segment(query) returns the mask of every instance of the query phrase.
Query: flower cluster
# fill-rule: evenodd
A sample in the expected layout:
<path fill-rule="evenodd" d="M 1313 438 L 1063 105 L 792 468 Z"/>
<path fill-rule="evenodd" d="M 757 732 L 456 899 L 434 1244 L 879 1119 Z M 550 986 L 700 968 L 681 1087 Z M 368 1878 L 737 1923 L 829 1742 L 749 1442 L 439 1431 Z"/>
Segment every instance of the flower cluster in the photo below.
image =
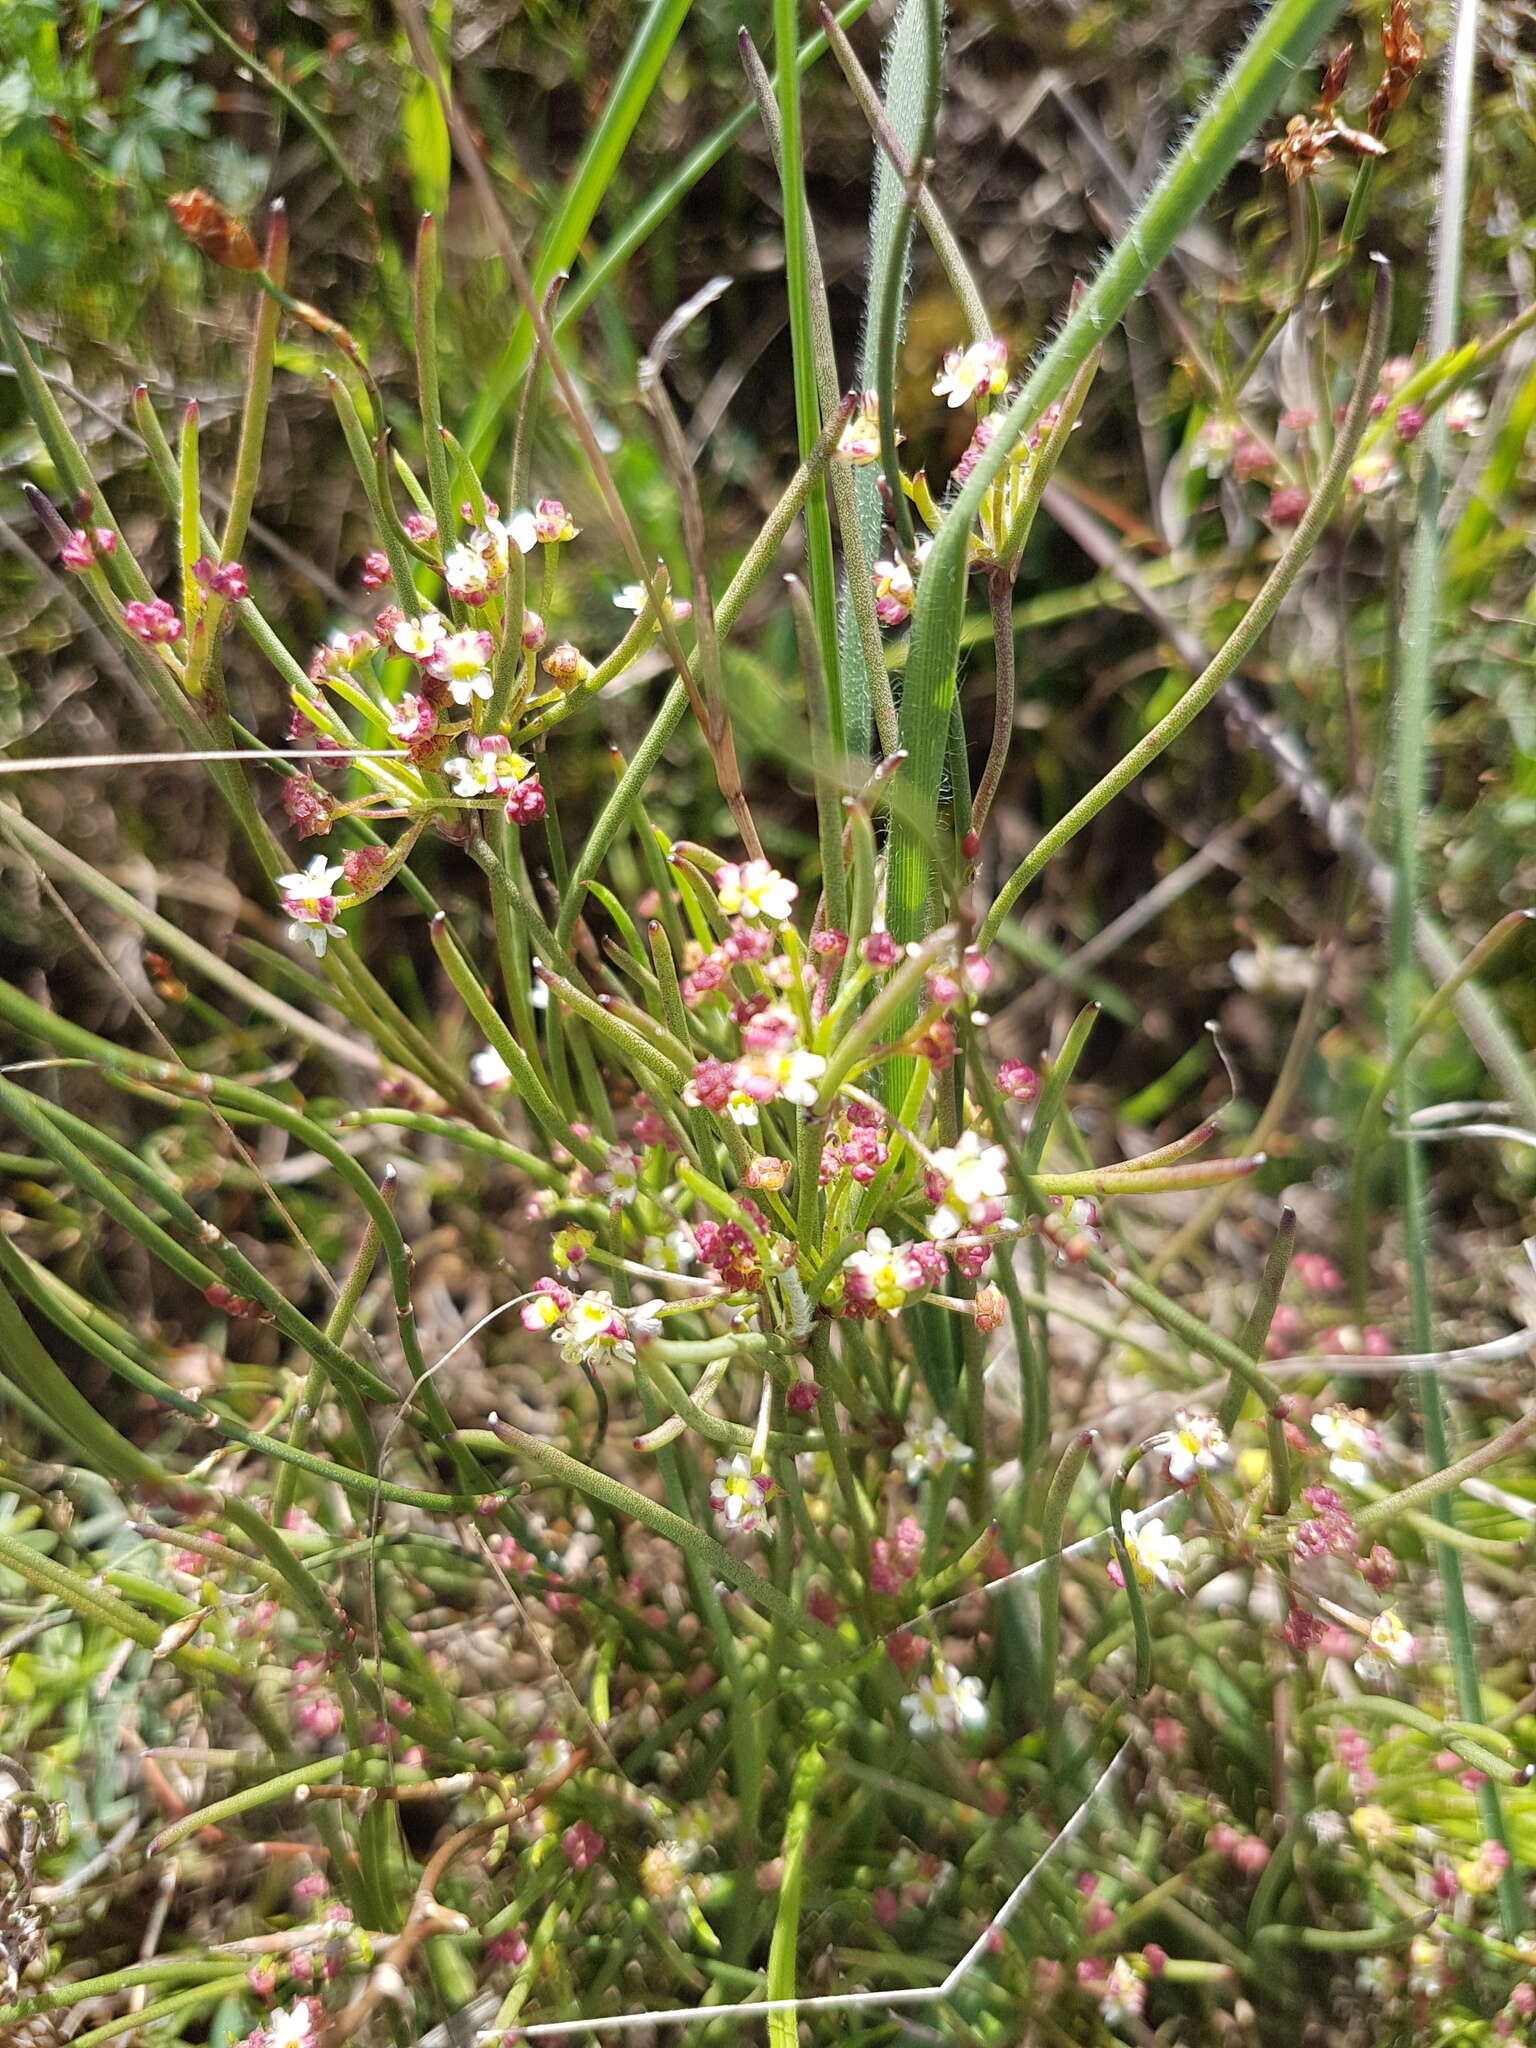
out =
<path fill-rule="evenodd" d="M 537 1282 L 533 1295 L 520 1312 L 524 1329 L 553 1337 L 565 1362 L 589 1367 L 634 1364 L 636 1341 L 645 1342 L 658 1331 L 657 1302 L 645 1302 L 626 1309 L 618 1306 L 609 1292 L 595 1288 L 578 1293 L 548 1275 Z"/>

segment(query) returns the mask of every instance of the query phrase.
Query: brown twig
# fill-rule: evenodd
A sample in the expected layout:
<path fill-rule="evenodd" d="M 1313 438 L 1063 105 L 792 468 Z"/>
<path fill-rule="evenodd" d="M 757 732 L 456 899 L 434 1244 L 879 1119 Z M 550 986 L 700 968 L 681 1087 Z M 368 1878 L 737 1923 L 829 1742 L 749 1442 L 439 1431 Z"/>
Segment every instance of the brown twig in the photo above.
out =
<path fill-rule="evenodd" d="M 435 1892 L 458 1857 L 480 1840 L 526 1817 L 553 1796 L 588 1761 L 586 1750 L 577 1747 L 559 1770 L 542 1780 L 526 1796 L 459 1829 L 440 1844 L 424 1866 L 402 1928 L 351 2003 L 322 2026 L 318 2048 L 338 2048 L 352 2040 L 381 2002 L 402 1996 L 406 1972 L 419 1946 L 438 1934 L 465 1934 L 470 1928 L 463 1915 L 441 1906 Z"/>

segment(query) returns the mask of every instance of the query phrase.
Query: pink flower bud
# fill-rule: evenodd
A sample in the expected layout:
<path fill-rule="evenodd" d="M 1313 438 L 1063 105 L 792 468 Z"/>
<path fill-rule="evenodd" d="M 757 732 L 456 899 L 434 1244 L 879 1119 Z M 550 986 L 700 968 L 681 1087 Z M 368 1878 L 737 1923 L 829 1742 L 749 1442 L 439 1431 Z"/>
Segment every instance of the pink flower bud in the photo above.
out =
<path fill-rule="evenodd" d="M 928 1654 L 927 1646 L 907 1629 L 897 1629 L 886 1637 L 884 1646 L 887 1656 L 904 1672 L 909 1672 L 925 1660 Z"/>
<path fill-rule="evenodd" d="M 1000 1064 L 997 1073 L 997 1083 L 1002 1093 L 1011 1099 L 1026 1104 L 1033 1103 L 1038 1096 L 1039 1084 L 1038 1074 L 1033 1068 L 1018 1060 L 1006 1060 Z"/>
<path fill-rule="evenodd" d="M 978 1290 L 973 1306 L 973 1313 L 977 1330 L 984 1334 L 992 1333 L 1003 1326 L 1007 1317 L 1007 1306 L 1006 1299 L 1000 1289 L 992 1284 Z"/>
<path fill-rule="evenodd" d="M 547 815 L 547 800 L 538 776 L 530 776 L 515 785 L 506 795 L 503 812 L 509 822 L 522 826 L 537 822 Z"/>

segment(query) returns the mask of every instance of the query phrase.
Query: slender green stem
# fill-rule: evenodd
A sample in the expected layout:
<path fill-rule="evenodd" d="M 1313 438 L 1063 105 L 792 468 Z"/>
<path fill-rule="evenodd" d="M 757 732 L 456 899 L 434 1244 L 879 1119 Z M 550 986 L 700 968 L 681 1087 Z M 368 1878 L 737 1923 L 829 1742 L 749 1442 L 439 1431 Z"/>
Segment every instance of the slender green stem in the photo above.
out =
<path fill-rule="evenodd" d="M 1414 1026 L 1421 999 L 1414 944 L 1416 915 L 1422 890 L 1419 838 L 1427 789 L 1434 676 L 1439 654 L 1442 559 L 1440 525 L 1450 440 L 1443 412 L 1432 414 L 1419 440 L 1420 462 L 1415 534 L 1404 590 L 1394 745 L 1395 886 L 1390 924 L 1392 970 L 1389 1003 L 1389 1048 L 1399 1072 L 1396 1088 L 1400 1119 L 1407 1123 L 1418 1101 L 1418 1077 L 1411 1054 Z M 1426 350 L 1431 360 L 1444 356 L 1457 345 L 1480 9 L 1479 0 L 1458 0 L 1444 91 L 1439 195 L 1436 209 Z M 1403 1232 L 1409 1279 L 1409 1342 L 1419 1352 L 1434 1349 L 1424 1153 L 1419 1146 L 1403 1145 L 1399 1158 Z M 1441 1543 L 1435 1553 L 1457 1697 L 1465 1720 L 1482 1720 L 1481 1685 L 1460 1557 L 1451 1545 Z M 1441 1382 L 1430 1370 L 1417 1379 L 1426 1460 L 1432 1476 L 1449 1463 L 1448 1424 Z M 1503 1929 L 1511 1939 L 1528 1923 L 1520 1866 L 1512 1859 L 1498 1884 Z M 1491 1781 L 1478 1789 L 1479 1806 L 1489 1835 L 1509 1850 L 1511 1843 L 1498 1790 Z M 1451 1492 L 1435 1493 L 1432 1513 L 1448 1523 L 1453 1512 Z"/>
<path fill-rule="evenodd" d="M 1051 1719 L 1056 1691 L 1060 1628 L 1061 1558 L 1066 1513 L 1075 1484 L 1095 1439 L 1095 1431 L 1083 1430 L 1074 1437 L 1060 1459 L 1048 1491 L 1041 1526 L 1041 1555 L 1044 1562 L 1039 1591 L 1040 1695 L 1039 1710 L 1043 1722 Z"/>

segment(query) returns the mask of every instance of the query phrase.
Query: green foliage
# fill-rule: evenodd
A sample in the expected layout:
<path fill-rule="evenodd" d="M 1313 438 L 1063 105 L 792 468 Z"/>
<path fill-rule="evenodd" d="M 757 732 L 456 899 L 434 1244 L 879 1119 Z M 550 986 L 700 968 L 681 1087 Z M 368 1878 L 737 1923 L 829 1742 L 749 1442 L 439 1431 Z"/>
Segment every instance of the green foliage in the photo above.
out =
<path fill-rule="evenodd" d="M 1234 57 L 1129 6 L 949 45 L 966 90 L 939 101 L 940 11 L 910 0 L 875 57 L 777 4 L 767 67 L 718 6 L 351 9 L 236 22 L 198 0 L 75 14 L 21 0 L 2 26 L 7 472 L 14 778 L 4 793 L 0 1251 L 0 2036 L 230 2044 L 417 2041 L 455 2013 L 479 2033 L 687 2008 L 733 2034 L 768 2000 L 768 2040 L 935 2038 L 1014 2048 L 1023 2012 L 1042 2039 L 1494 2041 L 1520 2016 L 1536 1818 L 1522 1593 L 1530 1540 L 1527 1288 L 1509 1272 L 1530 1165 L 1525 816 L 1531 802 L 1529 312 L 1505 275 L 1527 145 L 1500 137 L 1530 73 L 1491 14 L 1487 135 L 1474 123 L 1464 0 L 1436 310 L 1413 361 L 1433 134 L 1405 16 L 1324 107 L 1309 82 L 1334 0 L 1278 0 Z M 1092 186 L 1111 250 L 1069 304 L 1071 264 L 1020 291 L 986 247 L 1036 202 L 970 50 L 1063 80 L 1053 204 Z M 1133 216 L 1127 144 L 1205 104 Z M 146 1874 L 175 1868 L 152 1942 L 142 1937 Z M 1445 294 L 1466 219 L 1467 317 Z M 204 189 L 184 245 L 163 200 Z M 1396 787 L 1369 773 L 1396 720 Z"/>

